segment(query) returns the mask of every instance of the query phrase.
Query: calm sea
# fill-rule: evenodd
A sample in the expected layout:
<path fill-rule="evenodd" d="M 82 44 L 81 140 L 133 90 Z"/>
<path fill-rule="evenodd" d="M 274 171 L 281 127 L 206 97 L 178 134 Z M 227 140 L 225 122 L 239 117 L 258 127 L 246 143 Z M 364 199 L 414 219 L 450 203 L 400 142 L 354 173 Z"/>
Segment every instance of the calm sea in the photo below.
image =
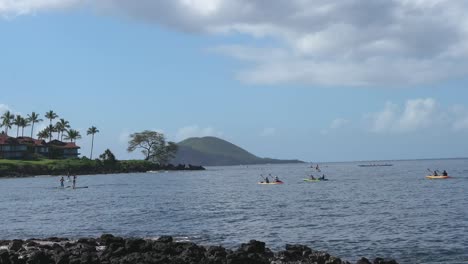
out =
<path fill-rule="evenodd" d="M 282 248 L 286 243 L 301 243 L 318 250 L 323 250 L 353 262 L 361 256 L 395 258 L 401 263 L 468 263 L 468 160 L 455 160 L 391 161 L 392 167 L 357 167 L 358 163 L 335 163 L 321 164 L 322 171 L 329 177 L 330 181 L 309 183 L 302 180 L 312 171 L 308 164 L 251 166 L 211 167 L 206 171 L 79 176 L 77 186 L 90 186 L 86 189 L 58 189 L 59 177 L 42 177 L 15 179 L 0 179 L 0 239 L 25 238 L 98 236 L 105 232 L 123 236 L 154 237 L 162 235 L 170 235 L 203 244 L 220 244 L 226 247 L 234 247 L 251 239 L 264 241 L 275 250 Z M 446 169 L 454 178 L 446 180 L 426 180 L 427 168 Z M 282 185 L 258 185 L 259 175 L 268 173 L 279 176 L 286 183 Z"/>

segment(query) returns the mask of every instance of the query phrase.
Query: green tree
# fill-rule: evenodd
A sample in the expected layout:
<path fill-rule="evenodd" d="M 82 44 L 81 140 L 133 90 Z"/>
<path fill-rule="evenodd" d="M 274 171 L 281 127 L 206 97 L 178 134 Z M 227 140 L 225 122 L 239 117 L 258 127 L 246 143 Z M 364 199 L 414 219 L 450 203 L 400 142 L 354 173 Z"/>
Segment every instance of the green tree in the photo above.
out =
<path fill-rule="evenodd" d="M 24 137 L 24 128 L 26 127 L 30 125 L 28 124 L 30 124 L 28 119 L 26 118 L 21 118 L 20 125 L 20 126 L 22 129 L 22 137 Z"/>
<path fill-rule="evenodd" d="M 104 153 L 99 156 L 99 159 L 103 161 L 103 164 L 107 167 L 113 167 L 116 165 L 117 161 L 117 160 L 114 154 L 108 149 L 106 149 Z"/>
<path fill-rule="evenodd" d="M 13 122 L 15 116 L 10 111 L 6 111 L 0 118 L 2 120 L 1 125 L 1 127 L 5 127 L 5 134 L 8 135 L 8 128 L 9 130 L 12 126 Z"/>
<path fill-rule="evenodd" d="M 87 131 L 87 135 L 92 135 L 92 143 L 91 150 L 90 159 L 92 159 L 93 150 L 94 142 L 94 135 L 97 133 L 99 133 L 99 130 L 94 126 L 90 127 Z"/>
<path fill-rule="evenodd" d="M 44 129 L 48 131 L 49 138 L 49 142 L 51 141 L 53 133 L 57 131 L 56 130 L 55 126 L 51 125 L 49 125 Z"/>
<path fill-rule="evenodd" d="M 23 119 L 21 115 L 16 115 L 15 118 L 14 118 L 12 123 L 17 126 L 17 133 L 16 137 L 19 137 L 19 129 L 21 125 L 22 119 Z"/>
<path fill-rule="evenodd" d="M 60 139 L 60 141 L 63 141 L 64 132 L 68 130 L 67 129 L 71 128 L 70 127 L 69 122 L 62 118 L 56 123 L 55 127 L 58 133 L 58 139 Z"/>
<path fill-rule="evenodd" d="M 58 115 L 54 112 L 51 110 L 47 112 L 46 112 L 45 116 L 50 122 L 49 127 L 52 127 L 52 120 L 58 117 Z M 51 132 L 49 139 L 50 142 L 52 138 L 52 134 Z"/>
<path fill-rule="evenodd" d="M 65 140 L 70 140 L 70 142 L 73 142 L 77 140 L 77 139 L 81 139 L 81 135 L 79 131 L 73 129 L 69 129 L 68 131 L 67 129 L 67 135 L 65 135 Z"/>
<path fill-rule="evenodd" d="M 44 140 L 48 138 L 49 138 L 50 134 L 49 130 L 46 128 L 44 129 L 40 131 L 39 131 L 37 135 L 38 139 L 42 139 Z"/>
<path fill-rule="evenodd" d="M 166 142 L 164 134 L 158 132 L 146 130 L 139 133 L 134 133 L 130 135 L 129 145 L 127 149 L 128 152 L 132 152 L 137 149 L 141 149 L 141 151 L 145 157 L 145 160 L 151 160 L 158 163 L 162 165 L 166 164 L 170 158 L 174 156 L 177 150 L 177 145 L 172 142 Z"/>
<path fill-rule="evenodd" d="M 33 138 L 34 128 L 34 124 L 37 123 L 42 122 L 43 120 L 39 118 L 39 114 L 37 114 L 34 112 L 33 112 L 29 115 L 28 113 L 28 120 L 31 124 L 31 138 Z"/>
<path fill-rule="evenodd" d="M 100 159 L 104 161 L 108 161 L 113 162 L 117 161 L 117 160 L 114 154 L 108 149 L 106 149 L 104 153 L 99 156 Z"/>

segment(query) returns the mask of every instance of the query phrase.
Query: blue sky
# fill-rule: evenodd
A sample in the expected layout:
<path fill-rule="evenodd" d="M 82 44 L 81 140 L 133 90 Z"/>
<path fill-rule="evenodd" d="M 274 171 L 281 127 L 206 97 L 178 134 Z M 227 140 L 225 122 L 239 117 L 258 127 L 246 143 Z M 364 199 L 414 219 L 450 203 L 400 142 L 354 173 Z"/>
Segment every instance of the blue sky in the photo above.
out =
<path fill-rule="evenodd" d="M 87 1 L 24 0 L 20 1 L 0 0 L 0 112 L 7 110 L 24 115 L 34 111 L 42 114 L 51 109 L 71 123 L 72 127 L 81 131 L 83 139 L 78 141 L 82 154 L 89 155 L 90 138 L 85 136 L 87 127 L 94 125 L 101 131 L 96 136 L 95 153 L 101 153 L 108 147 L 121 159 L 140 158 L 140 153 L 128 154 L 126 148 L 129 134 L 147 129 L 163 131 L 170 140 L 178 141 L 191 136 L 220 136 L 262 157 L 297 158 L 307 161 L 333 161 L 468 157 L 468 92 L 466 88 L 468 72 L 468 21 L 463 15 L 468 6 L 462 1 L 418 1 L 413 6 L 403 0 L 381 1 L 337 1 L 331 6 L 320 0 L 283 2 L 274 0 L 266 9 L 264 1 L 186 0 L 150 2 L 146 1 L 106 0 L 99 4 Z M 428 16 L 439 9 L 439 19 Z M 362 10 L 369 10 L 362 19 Z"/>

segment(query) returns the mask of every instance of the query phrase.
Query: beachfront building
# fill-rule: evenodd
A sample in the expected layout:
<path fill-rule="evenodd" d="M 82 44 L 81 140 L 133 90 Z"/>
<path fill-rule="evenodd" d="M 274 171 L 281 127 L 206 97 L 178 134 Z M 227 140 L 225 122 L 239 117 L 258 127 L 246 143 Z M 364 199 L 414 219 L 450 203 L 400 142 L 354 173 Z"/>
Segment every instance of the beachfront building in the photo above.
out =
<path fill-rule="evenodd" d="M 28 137 L 19 137 L 17 138 L 8 136 L 4 133 L 0 133 L 0 159 L 26 159 L 34 155 L 38 155 L 49 158 L 61 159 L 66 158 L 77 158 L 80 153 L 77 151 L 81 148 L 73 142 L 63 142 L 56 140 L 54 140 L 48 143 L 44 140 L 35 139 Z"/>

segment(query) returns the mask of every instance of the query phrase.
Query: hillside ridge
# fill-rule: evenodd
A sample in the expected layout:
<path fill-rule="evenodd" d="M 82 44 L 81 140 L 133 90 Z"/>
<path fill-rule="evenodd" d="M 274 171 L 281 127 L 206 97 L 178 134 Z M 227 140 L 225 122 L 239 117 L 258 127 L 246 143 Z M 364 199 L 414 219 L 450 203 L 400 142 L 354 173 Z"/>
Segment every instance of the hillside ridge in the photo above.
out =
<path fill-rule="evenodd" d="M 194 137 L 186 139 L 178 143 L 177 144 L 179 148 L 174 159 L 171 162 L 175 164 L 194 164 L 206 166 L 217 166 L 240 165 L 263 164 L 303 163 L 302 161 L 296 160 L 286 160 L 267 158 L 261 158 L 234 144 L 223 139 L 211 136 L 205 137 Z"/>

